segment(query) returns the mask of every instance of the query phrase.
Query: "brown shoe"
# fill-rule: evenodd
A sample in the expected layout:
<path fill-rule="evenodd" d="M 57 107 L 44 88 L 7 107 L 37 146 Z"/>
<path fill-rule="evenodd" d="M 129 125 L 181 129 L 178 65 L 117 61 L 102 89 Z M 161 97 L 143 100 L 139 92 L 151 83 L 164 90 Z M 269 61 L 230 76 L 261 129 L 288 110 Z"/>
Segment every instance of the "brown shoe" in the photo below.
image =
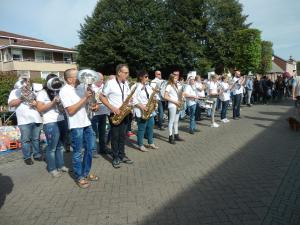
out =
<path fill-rule="evenodd" d="M 176 141 L 183 141 L 185 140 L 178 135 L 180 134 L 175 134 L 174 136 Z"/>

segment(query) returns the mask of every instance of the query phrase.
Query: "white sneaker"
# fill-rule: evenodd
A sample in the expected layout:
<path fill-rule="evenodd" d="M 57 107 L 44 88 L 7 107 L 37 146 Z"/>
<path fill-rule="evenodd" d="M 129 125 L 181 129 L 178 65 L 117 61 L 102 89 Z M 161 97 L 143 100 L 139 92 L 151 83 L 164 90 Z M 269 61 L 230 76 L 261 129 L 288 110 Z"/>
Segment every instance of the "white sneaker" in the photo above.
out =
<path fill-rule="evenodd" d="M 139 146 L 139 150 L 143 152 L 148 152 L 150 150 L 148 150 L 142 145 L 143 146 Z"/>
<path fill-rule="evenodd" d="M 61 176 L 62 175 L 58 170 L 54 170 L 49 173 L 53 176 L 51 177 L 57 178 Z"/>
<path fill-rule="evenodd" d="M 216 123 L 214 123 L 210 125 L 212 126 L 210 127 L 214 128 L 218 128 L 220 126 Z"/>
<path fill-rule="evenodd" d="M 153 144 L 150 144 L 146 147 L 153 149 L 158 149 L 160 147 L 156 146 L 153 142 Z"/>
<path fill-rule="evenodd" d="M 58 170 L 58 171 L 63 172 L 69 172 L 69 168 L 68 168 L 64 166 L 59 169 Z"/>
<path fill-rule="evenodd" d="M 226 123 L 230 122 L 231 121 L 226 118 L 225 119 Z"/>

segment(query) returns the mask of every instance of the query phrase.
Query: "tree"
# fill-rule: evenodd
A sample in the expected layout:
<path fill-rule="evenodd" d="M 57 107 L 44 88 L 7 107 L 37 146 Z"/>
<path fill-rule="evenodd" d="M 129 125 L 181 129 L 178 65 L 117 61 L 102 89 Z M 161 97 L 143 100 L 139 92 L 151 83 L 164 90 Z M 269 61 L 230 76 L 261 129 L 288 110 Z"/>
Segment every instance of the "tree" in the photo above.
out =
<path fill-rule="evenodd" d="M 261 44 L 261 58 L 260 67 L 258 71 L 260 74 L 264 75 L 269 71 L 271 70 L 272 66 L 272 59 L 273 51 L 272 46 L 273 46 L 272 42 L 266 41 L 262 41 Z"/>
<path fill-rule="evenodd" d="M 103 0 L 98 2 L 92 16 L 85 19 L 85 23 L 81 25 L 81 29 L 79 33 L 81 42 L 78 47 L 79 54 L 78 59 L 80 67 L 88 67 L 110 73 L 114 72 L 115 66 L 120 63 L 128 63 L 133 71 L 137 69 L 148 69 L 153 67 L 160 68 L 167 64 L 166 59 L 164 54 L 166 45 L 165 37 L 163 31 L 167 28 L 167 24 L 163 0 L 126 0 L 128 1 L 120 0 L 111 1 L 109 0 Z"/>
<path fill-rule="evenodd" d="M 243 11 L 242 5 L 236 0 L 225 0 L 221 1 L 217 0 L 208 0 L 205 12 L 207 17 L 208 24 L 207 29 L 208 43 L 209 47 L 207 53 L 207 55 L 214 64 L 215 68 L 224 71 L 224 67 L 231 68 L 235 66 L 233 63 L 234 51 L 235 40 L 234 33 L 240 30 L 248 28 L 251 24 L 246 24 L 245 22 L 248 16 L 243 14 L 242 9 Z"/>
<path fill-rule="evenodd" d="M 236 67 L 242 71 L 242 73 L 246 74 L 251 71 L 252 72 L 256 72 L 259 68 L 261 60 L 261 42 L 260 31 L 256 29 L 244 29 L 238 31 L 234 33 L 235 43 L 233 48 L 234 50 L 234 56 L 233 61 Z"/>

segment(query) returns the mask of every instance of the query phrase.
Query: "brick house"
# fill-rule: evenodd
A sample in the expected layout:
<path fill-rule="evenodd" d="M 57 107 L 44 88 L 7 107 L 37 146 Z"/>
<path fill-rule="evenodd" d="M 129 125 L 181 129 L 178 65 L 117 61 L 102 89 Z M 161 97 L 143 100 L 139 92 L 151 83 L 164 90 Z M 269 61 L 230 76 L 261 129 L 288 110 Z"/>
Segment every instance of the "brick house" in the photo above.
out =
<path fill-rule="evenodd" d="M 290 55 L 290 59 L 289 60 L 285 60 L 275 55 L 273 55 L 272 61 L 285 72 L 287 72 L 291 74 L 292 76 L 297 70 L 297 63 Z"/>
<path fill-rule="evenodd" d="M 50 73 L 54 73 L 61 76 L 66 69 L 77 68 L 75 60 L 77 52 L 73 49 L 71 49 L 53 45 L 46 43 L 42 40 L 34 38 L 7 32 L 3 31 L 0 31 L 0 71 L 8 72 L 9 71 L 16 72 L 17 75 L 26 74 L 33 78 L 45 78 Z"/>

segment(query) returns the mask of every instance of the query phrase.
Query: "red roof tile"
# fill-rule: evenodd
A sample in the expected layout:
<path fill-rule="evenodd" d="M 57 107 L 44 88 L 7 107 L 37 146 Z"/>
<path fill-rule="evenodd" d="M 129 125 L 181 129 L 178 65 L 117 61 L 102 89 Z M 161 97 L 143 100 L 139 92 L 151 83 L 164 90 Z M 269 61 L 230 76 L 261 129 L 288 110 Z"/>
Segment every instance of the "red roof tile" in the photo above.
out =
<path fill-rule="evenodd" d="M 19 40 L 16 42 L 11 44 L 11 45 L 18 46 L 24 46 L 40 48 L 52 49 L 56 50 L 67 51 L 75 51 L 74 49 L 66 48 L 54 45 L 48 44 L 44 42 L 27 41 Z"/>

